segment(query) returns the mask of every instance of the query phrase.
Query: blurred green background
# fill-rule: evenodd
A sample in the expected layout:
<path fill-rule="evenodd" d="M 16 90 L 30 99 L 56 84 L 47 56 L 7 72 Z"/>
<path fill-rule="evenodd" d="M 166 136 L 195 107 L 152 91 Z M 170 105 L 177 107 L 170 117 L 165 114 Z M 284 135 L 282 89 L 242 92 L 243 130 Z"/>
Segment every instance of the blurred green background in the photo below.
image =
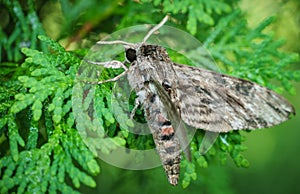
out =
<path fill-rule="evenodd" d="M 261 130 L 256 131 L 247 135 L 246 144 L 248 148 L 244 153 L 246 158 L 250 160 L 250 169 L 245 169 L 237 168 L 233 167 L 231 170 L 233 179 L 232 184 L 238 193 L 300 193 L 300 186 L 297 179 L 300 175 L 299 160 L 300 162 L 300 113 L 300 83 L 295 83 L 297 95 L 293 96 L 287 95 L 286 96 L 296 109 L 296 116 L 289 121 L 271 129 Z M 271 30 L 274 31 L 276 37 L 280 37 L 286 40 L 285 50 L 290 51 L 295 51 L 299 53 L 300 29 L 300 12 L 299 1 L 276 1 L 274 0 L 260 1 L 245 0 L 240 3 L 242 9 L 246 11 L 249 24 L 251 26 L 259 23 L 262 19 L 271 15 L 276 15 L 277 19 Z"/>
<path fill-rule="evenodd" d="M 267 129 L 254 131 L 250 133 L 246 132 L 241 133 L 247 137 L 244 143 L 248 148 L 243 154 L 250 163 L 250 168 L 237 168 L 231 160 L 227 165 L 212 165 L 198 174 L 198 179 L 192 182 L 188 188 L 184 189 L 180 186 L 174 187 L 170 186 L 161 167 L 155 169 L 140 171 L 132 171 L 120 169 L 100 161 L 101 172 L 98 176 L 94 177 L 97 183 L 96 188 L 92 188 L 81 186 L 80 192 L 85 193 L 126 193 L 130 194 L 139 193 L 198 193 L 207 193 L 220 194 L 224 193 L 263 194 L 270 193 L 274 194 L 293 193 L 300 193 L 300 186 L 299 182 L 300 172 L 300 82 L 294 84 L 297 95 L 283 94 L 294 105 L 297 114 L 290 120 L 278 126 Z M 115 13 L 112 12 L 116 6 L 124 6 L 123 1 L 99 1 L 99 7 L 91 6 L 89 1 L 77 1 L 37 1 L 39 12 L 46 34 L 52 38 L 59 41 L 67 50 L 75 50 L 81 47 L 87 47 L 92 45 L 98 40 L 115 29 L 119 29 L 129 24 L 125 22 L 116 27 L 116 22 L 123 14 L 124 9 L 120 10 Z M 249 26 L 253 28 L 270 16 L 276 16 L 276 20 L 267 30 L 277 38 L 281 38 L 285 39 L 286 43 L 282 48 L 283 51 L 300 53 L 300 2 L 297 0 L 286 1 L 282 0 L 267 0 L 263 1 L 255 0 L 243 0 L 238 2 L 233 0 L 245 13 Z M 90 20 L 85 24 L 86 19 L 78 15 L 78 10 L 68 9 L 61 9 L 60 6 L 65 7 L 76 5 L 77 3 L 81 3 L 88 8 L 82 15 Z M 4 17 L 0 25 L 7 26 L 9 22 Z M 140 3 L 140 0 L 125 2 L 129 5 L 133 3 Z M 292 67 L 299 70 L 299 62 Z M 147 21 L 146 16 L 140 16 L 143 17 L 140 21 Z M 5 11 L 1 10 L 1 14 L 5 17 Z M 82 39 L 80 45 L 75 42 Z M 140 11 L 142 14 L 144 8 L 142 6 Z M 67 14 L 63 14 L 62 10 L 67 11 Z M 23 4 L 27 1 L 19 1 Z M 136 14 L 134 17 L 139 18 Z M 161 17 L 155 15 L 153 17 Z M 72 34 L 69 32 L 77 32 Z"/>

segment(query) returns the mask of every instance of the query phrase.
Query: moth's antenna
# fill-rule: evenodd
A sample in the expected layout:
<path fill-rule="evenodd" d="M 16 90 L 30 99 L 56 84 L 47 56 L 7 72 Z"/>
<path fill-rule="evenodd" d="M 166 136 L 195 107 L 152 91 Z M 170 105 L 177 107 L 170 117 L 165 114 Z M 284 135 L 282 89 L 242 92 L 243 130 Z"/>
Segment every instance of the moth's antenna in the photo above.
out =
<path fill-rule="evenodd" d="M 135 45 L 135 44 L 119 40 L 114 40 L 116 41 L 98 41 L 97 44 L 102 45 L 118 44 L 121 44 L 125 46 L 134 47 Z"/>
<path fill-rule="evenodd" d="M 167 21 L 169 17 L 170 16 L 166 15 L 161 22 L 150 30 L 144 38 L 143 41 L 144 44 L 150 36 L 157 30 L 163 26 Z"/>
<path fill-rule="evenodd" d="M 169 17 L 170 16 L 166 15 L 161 22 L 150 30 L 144 38 L 142 43 L 145 43 L 150 36 L 157 30 L 163 26 L 167 21 Z M 118 44 L 122 44 L 122 45 L 131 47 L 132 48 L 136 47 L 136 44 L 131 43 L 119 40 L 114 40 L 116 41 L 98 41 L 97 44 L 102 45 Z"/>

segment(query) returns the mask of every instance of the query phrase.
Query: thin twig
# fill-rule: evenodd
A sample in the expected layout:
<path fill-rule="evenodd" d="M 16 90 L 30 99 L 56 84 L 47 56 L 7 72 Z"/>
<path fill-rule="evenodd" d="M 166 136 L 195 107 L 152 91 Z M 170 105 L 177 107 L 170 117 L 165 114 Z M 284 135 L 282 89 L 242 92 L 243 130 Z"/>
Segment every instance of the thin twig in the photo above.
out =
<path fill-rule="evenodd" d="M 140 104 L 139 98 L 136 98 L 135 101 L 135 105 L 131 112 L 130 117 L 131 121 L 132 120 L 136 112 L 136 111 Z"/>

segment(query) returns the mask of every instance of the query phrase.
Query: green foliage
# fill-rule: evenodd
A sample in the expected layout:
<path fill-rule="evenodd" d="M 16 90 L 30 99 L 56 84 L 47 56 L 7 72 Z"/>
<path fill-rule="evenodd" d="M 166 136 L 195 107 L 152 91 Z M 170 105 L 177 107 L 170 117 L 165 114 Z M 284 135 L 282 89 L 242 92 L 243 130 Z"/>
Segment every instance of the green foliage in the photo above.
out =
<path fill-rule="evenodd" d="M 204 46 L 208 48 L 214 57 L 220 64 L 225 72 L 233 75 L 251 80 L 268 87 L 280 93 L 285 90 L 292 94 L 295 94 L 295 89 L 290 81 L 299 81 L 300 77 L 299 72 L 289 68 L 289 65 L 299 60 L 298 54 L 294 53 L 286 53 L 281 51 L 280 48 L 283 44 L 283 40 L 274 40 L 272 34 L 267 34 L 263 32 L 274 20 L 274 17 L 269 18 L 264 21 L 255 28 L 250 30 L 246 30 L 247 28 L 246 20 L 241 20 L 242 16 L 243 16 L 240 11 L 236 11 L 226 17 L 222 18 L 211 33 L 204 42 Z"/>
<path fill-rule="evenodd" d="M 188 18 L 187 21 L 186 25 L 186 29 L 192 34 L 196 34 L 197 30 L 197 23 L 205 24 L 211 26 L 215 25 L 215 21 L 214 16 L 217 15 L 222 15 L 223 13 L 227 13 L 231 11 L 231 6 L 225 2 L 216 0 L 209 0 L 199 1 L 195 0 L 187 1 L 181 1 L 155 0 L 153 1 L 149 0 L 145 0 L 141 2 L 153 2 L 154 6 L 161 6 L 164 13 L 171 13 L 175 15 L 179 13 L 182 14 L 186 14 Z"/>
<path fill-rule="evenodd" d="M 80 188 L 80 182 L 93 188 L 96 183 L 90 176 L 99 173 L 99 167 L 94 157 L 85 145 L 78 133 L 74 128 L 74 119 L 71 110 L 72 102 L 71 96 L 73 83 L 77 67 L 80 61 L 78 57 L 66 51 L 58 44 L 44 36 L 39 37 L 44 43 L 48 45 L 51 52 L 46 53 L 31 49 L 23 48 L 22 51 L 27 57 L 25 61 L 22 65 L 23 73 L 28 72 L 27 75 L 17 77 L 22 88 L 19 93 L 15 93 L 15 101 L 9 100 L 10 96 L 1 100 L 6 102 L 12 106 L 2 105 L 1 120 L 1 132 L 2 136 L 7 125 L 8 134 L 9 150 L 0 160 L 1 178 L 0 184 L 1 193 L 6 193 L 14 189 L 19 193 L 25 193 L 23 191 L 43 193 L 47 191 L 52 194 L 60 191 L 64 193 L 75 192 L 66 182 L 68 175 L 75 188 Z M 17 122 L 22 118 L 28 122 L 25 126 Z M 20 134 L 21 131 L 26 131 L 26 134 Z M 85 171 L 91 175 L 86 174 Z"/>
<path fill-rule="evenodd" d="M 5 0 L 0 3 L 7 9 L 2 12 L 5 17 L 12 21 L 9 25 L 4 18 L 1 23 L 0 36 L 1 59 L 0 88 L 0 157 L 0 193 L 57 193 L 78 193 L 77 189 L 83 184 L 93 188 L 97 185 L 92 177 L 100 172 L 100 168 L 95 158 L 99 152 L 107 154 L 121 145 L 133 149 L 149 149 L 154 147 L 152 136 L 138 136 L 127 131 L 133 124 L 111 93 L 112 83 L 97 85 L 88 84 L 85 82 L 111 78 L 119 74 L 121 70 L 108 70 L 98 69 L 80 59 L 86 52 L 81 44 L 73 51 L 66 51 L 65 48 L 45 35 L 41 19 L 36 10 L 40 5 L 30 1 L 23 3 Z M 108 32 L 139 23 L 158 23 L 167 12 L 171 17 L 169 24 L 186 30 L 197 37 L 211 53 L 223 72 L 254 81 L 279 92 L 286 91 L 293 94 L 295 90 L 290 82 L 300 80 L 300 71 L 293 70 L 289 65 L 299 60 L 296 54 L 283 52 L 280 48 L 283 44 L 283 40 L 273 40 L 273 34 L 263 32 L 275 20 L 272 16 L 253 29 L 249 29 L 241 11 L 235 9 L 235 1 L 209 1 L 172 1 L 160 0 L 124 1 L 120 0 L 99 2 L 95 0 L 87 2 L 82 0 L 72 1 L 64 0 L 56 3 L 61 5 L 61 14 L 65 19 L 64 26 L 59 29 L 60 38 L 66 37 L 73 41 L 75 37 L 83 38 L 82 31 L 89 26 L 95 31 Z M 216 192 L 219 188 L 208 177 L 212 177 L 219 163 L 225 165 L 229 155 L 237 167 L 248 167 L 249 163 L 241 153 L 246 149 L 243 143 L 245 137 L 238 132 L 224 133 L 204 156 L 198 151 L 204 135 L 204 131 L 198 130 L 191 144 L 192 162 L 182 159 L 181 186 L 186 189 L 191 183 L 203 182 L 207 191 Z M 135 120 L 144 121 L 142 110 L 137 110 Z M 230 185 L 225 180 L 220 179 L 218 184 Z M 214 171 L 203 175 L 201 171 L 205 169 Z M 127 106 L 133 108 L 133 99 Z M 223 173 L 219 173 L 223 177 L 227 176 Z M 91 80 L 81 80 L 87 77 Z M 101 78 L 97 76 L 101 71 Z M 52 1 L 46 1 L 51 5 Z"/>
<path fill-rule="evenodd" d="M 122 4 L 123 0 L 91 0 L 87 1 L 81 0 L 76 0 L 75 3 L 71 1 L 67 0 L 61 0 L 60 3 L 61 9 L 63 13 L 64 19 L 63 25 L 61 27 L 61 31 L 60 38 L 69 36 L 74 34 L 74 29 L 78 29 L 83 24 L 85 25 L 79 33 L 86 34 L 85 28 L 89 28 L 91 26 L 95 26 L 99 25 L 106 19 L 116 12 L 116 10 L 119 9 L 119 5 Z"/>
<path fill-rule="evenodd" d="M 0 32 L 0 57 L 0 61 L 11 61 L 9 62 L 20 61 L 23 57 L 19 48 L 28 47 L 33 49 L 40 48 L 44 49 L 44 45 L 37 41 L 36 40 L 37 35 L 41 35 L 45 34 L 44 30 L 41 23 L 36 11 L 34 7 L 35 5 L 32 0 L 26 1 L 26 5 L 21 5 L 19 1 L 2 0 L 0 6 L 1 4 L 7 9 L 1 9 L 2 13 L 1 19 L 2 17 Z M 14 21 L 10 23 L 9 21 Z M 7 35 L 7 30 L 9 32 Z"/>

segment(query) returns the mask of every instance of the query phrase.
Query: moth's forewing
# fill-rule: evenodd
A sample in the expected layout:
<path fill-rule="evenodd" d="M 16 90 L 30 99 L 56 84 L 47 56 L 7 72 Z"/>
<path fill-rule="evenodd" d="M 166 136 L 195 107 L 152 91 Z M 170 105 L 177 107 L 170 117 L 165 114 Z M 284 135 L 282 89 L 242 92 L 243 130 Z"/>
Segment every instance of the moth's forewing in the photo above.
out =
<path fill-rule="evenodd" d="M 229 76 L 190 66 L 175 64 L 174 62 L 173 66 L 179 78 L 177 90 L 177 95 L 180 100 L 179 105 L 181 116 L 185 123 L 191 126 L 214 132 L 226 132 L 231 130 L 252 129 L 271 127 L 289 119 L 290 115 L 295 113 L 293 106 L 285 99 L 276 93 L 269 89 L 261 86 L 253 82 L 242 79 Z"/>

